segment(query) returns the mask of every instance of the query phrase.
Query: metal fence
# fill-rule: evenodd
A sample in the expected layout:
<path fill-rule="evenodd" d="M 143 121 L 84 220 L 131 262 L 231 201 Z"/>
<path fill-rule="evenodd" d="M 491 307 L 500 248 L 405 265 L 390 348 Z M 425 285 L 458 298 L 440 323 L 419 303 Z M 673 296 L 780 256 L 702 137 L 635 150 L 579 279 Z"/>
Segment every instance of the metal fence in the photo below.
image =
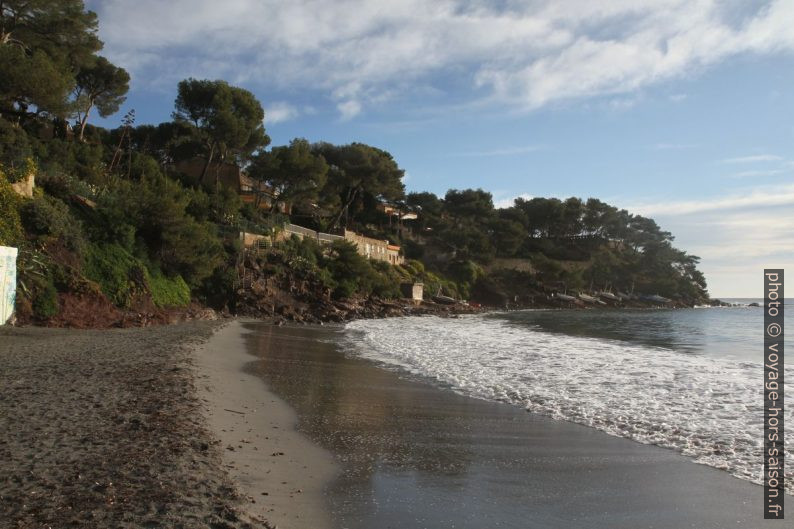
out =
<path fill-rule="evenodd" d="M 309 237 L 321 243 L 330 244 L 338 240 L 344 240 L 344 236 L 330 234 L 319 232 L 300 226 L 289 223 L 284 223 L 284 230 L 286 233 L 298 235 L 302 237 Z"/>

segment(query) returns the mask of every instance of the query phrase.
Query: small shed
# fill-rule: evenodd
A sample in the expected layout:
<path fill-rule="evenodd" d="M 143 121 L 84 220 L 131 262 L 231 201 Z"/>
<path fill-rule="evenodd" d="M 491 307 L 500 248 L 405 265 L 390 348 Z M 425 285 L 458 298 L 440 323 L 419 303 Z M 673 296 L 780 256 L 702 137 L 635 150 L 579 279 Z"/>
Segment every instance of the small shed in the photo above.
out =
<path fill-rule="evenodd" d="M 11 318 L 13 314 L 15 306 L 16 286 L 16 264 L 18 251 L 17 248 L 0 246 L 0 325 L 7 323 Z"/>
<path fill-rule="evenodd" d="M 401 286 L 401 290 L 404 297 L 411 299 L 414 303 L 418 304 L 422 302 L 423 298 L 423 283 L 402 283 Z"/>

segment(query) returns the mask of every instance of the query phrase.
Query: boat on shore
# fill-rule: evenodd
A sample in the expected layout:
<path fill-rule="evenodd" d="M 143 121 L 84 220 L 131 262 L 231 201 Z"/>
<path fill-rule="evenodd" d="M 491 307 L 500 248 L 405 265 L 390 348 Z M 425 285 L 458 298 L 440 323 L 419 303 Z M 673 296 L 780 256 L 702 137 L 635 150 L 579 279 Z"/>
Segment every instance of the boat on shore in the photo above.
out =
<path fill-rule="evenodd" d="M 577 301 L 576 297 L 565 294 L 556 293 L 553 298 L 560 300 L 560 301 L 573 302 Z"/>
<path fill-rule="evenodd" d="M 437 303 L 442 304 L 449 305 L 453 305 L 459 303 L 453 298 L 448 296 L 440 295 L 434 295 L 436 296 L 432 296 L 432 300 Z"/>
<path fill-rule="evenodd" d="M 622 301 L 621 299 L 622 298 L 617 295 L 610 292 L 602 291 L 597 295 L 601 298 L 607 301 L 615 303 Z"/>
<path fill-rule="evenodd" d="M 645 296 L 641 296 L 640 300 L 648 302 L 664 304 L 672 303 L 671 299 L 658 295 L 647 295 Z"/>
<path fill-rule="evenodd" d="M 602 301 L 598 299 L 597 298 L 586 294 L 580 293 L 578 297 L 581 300 L 587 303 L 598 305 L 605 305 L 605 302 Z"/>

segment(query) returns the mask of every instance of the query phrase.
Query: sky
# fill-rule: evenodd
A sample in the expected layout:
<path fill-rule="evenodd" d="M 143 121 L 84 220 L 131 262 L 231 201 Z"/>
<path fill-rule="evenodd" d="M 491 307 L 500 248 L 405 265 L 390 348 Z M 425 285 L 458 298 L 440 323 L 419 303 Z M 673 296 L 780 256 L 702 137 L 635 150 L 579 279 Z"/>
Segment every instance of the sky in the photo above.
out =
<path fill-rule="evenodd" d="M 115 128 L 128 108 L 135 108 L 138 124 L 170 120 L 178 81 L 186 78 L 223 79 L 252 91 L 266 108 L 265 127 L 276 146 L 298 137 L 335 143 L 362 142 L 390 151 L 406 173 L 407 191 L 431 191 L 442 196 L 449 188 L 482 188 L 492 193 L 497 206 L 508 207 L 516 196 L 595 197 L 631 212 L 653 217 L 663 229 L 673 232 L 676 246 L 699 257 L 713 297 L 760 297 L 763 268 L 794 268 L 794 29 L 794 1 L 788 0 L 493 0 L 294 0 L 287 2 L 260 0 L 87 0 L 86 6 L 98 13 L 105 56 L 132 74 L 131 90 L 121 112 L 97 123 Z"/>

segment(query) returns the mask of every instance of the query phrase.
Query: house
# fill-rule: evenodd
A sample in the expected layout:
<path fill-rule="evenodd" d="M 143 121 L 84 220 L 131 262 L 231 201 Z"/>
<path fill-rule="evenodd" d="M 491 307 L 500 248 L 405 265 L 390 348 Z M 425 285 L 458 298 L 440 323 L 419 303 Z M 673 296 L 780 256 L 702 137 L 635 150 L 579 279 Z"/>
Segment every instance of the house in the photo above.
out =
<path fill-rule="evenodd" d="M 345 229 L 344 234 L 344 238 L 357 246 L 358 253 L 370 259 L 384 261 L 395 265 L 404 263 L 404 258 L 399 254 L 400 250 L 399 246 L 389 244 L 387 240 L 374 239 L 349 230 Z"/>
<path fill-rule="evenodd" d="M 387 254 L 386 252 L 388 262 L 394 265 L 401 264 L 404 262 L 404 258 L 400 254 L 400 246 L 396 245 L 388 244 L 387 247 Z"/>
<path fill-rule="evenodd" d="M 392 204 L 385 202 L 381 202 L 377 207 L 378 210 L 392 217 L 397 217 L 399 221 L 406 220 L 415 220 L 419 217 L 416 213 L 407 209 L 403 206 Z"/>

